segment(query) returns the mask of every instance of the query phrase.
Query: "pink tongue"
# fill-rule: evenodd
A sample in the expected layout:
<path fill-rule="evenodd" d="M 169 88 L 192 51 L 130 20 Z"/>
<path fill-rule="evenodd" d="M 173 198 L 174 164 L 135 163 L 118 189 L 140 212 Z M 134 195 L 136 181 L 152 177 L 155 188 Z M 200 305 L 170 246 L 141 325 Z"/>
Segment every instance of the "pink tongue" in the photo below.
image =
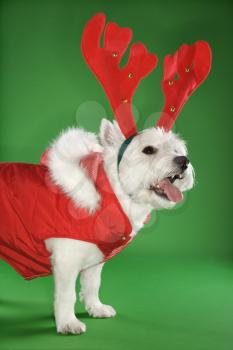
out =
<path fill-rule="evenodd" d="M 160 188 L 163 189 L 164 193 L 166 194 L 169 199 L 170 200 L 174 202 L 179 202 L 183 199 L 183 195 L 181 191 L 167 179 L 165 179 L 159 182 L 159 184 Z"/>

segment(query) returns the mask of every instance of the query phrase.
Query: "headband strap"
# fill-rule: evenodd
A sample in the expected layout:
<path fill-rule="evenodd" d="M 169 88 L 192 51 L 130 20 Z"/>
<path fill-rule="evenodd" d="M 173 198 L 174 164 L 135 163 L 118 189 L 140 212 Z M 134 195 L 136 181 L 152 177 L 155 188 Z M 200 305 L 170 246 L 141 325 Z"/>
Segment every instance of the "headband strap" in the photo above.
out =
<path fill-rule="evenodd" d="M 135 134 L 126 139 L 124 141 L 121 145 L 118 153 L 117 164 L 119 170 L 119 166 L 125 152 L 128 146 L 137 134 Z"/>

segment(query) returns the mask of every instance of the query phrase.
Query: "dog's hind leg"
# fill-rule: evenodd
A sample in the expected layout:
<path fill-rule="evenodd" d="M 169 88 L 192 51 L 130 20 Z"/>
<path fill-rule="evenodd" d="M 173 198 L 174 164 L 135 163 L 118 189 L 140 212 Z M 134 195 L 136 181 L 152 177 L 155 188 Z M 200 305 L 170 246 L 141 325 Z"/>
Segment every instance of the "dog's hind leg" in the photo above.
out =
<path fill-rule="evenodd" d="M 99 291 L 101 280 L 101 274 L 102 268 L 104 264 L 99 264 L 92 267 L 86 269 L 81 272 L 80 275 L 81 288 L 80 295 L 80 300 L 84 302 L 86 309 L 90 315 L 97 318 L 101 318 L 114 317 L 116 314 L 116 312 L 112 306 L 103 304 L 101 302 L 99 299 Z"/>
<path fill-rule="evenodd" d="M 75 314 L 76 292 L 75 285 L 76 287 L 76 280 L 80 271 L 80 267 L 75 264 L 70 258 L 63 256 L 63 258 L 55 257 L 53 264 L 53 269 L 55 284 L 55 294 L 54 307 L 56 324 L 58 333 L 68 334 L 66 333 L 80 334 L 86 331 L 86 325 L 76 318 Z"/>

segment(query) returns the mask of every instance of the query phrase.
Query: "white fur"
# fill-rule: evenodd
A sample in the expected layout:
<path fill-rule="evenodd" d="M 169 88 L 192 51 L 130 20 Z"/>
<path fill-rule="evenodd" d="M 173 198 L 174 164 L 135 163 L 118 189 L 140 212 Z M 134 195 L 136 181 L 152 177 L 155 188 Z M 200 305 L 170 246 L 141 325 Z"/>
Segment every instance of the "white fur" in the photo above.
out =
<path fill-rule="evenodd" d="M 46 248 L 52 253 L 51 258 L 55 285 L 54 306 L 56 324 L 58 333 L 68 333 L 79 334 L 85 332 L 86 328 L 85 324 L 80 321 L 76 318 L 74 309 L 76 301 L 76 281 L 79 274 L 84 275 L 83 280 L 81 283 L 83 290 L 82 295 L 82 299 L 85 303 L 87 310 L 94 315 L 93 310 L 101 305 L 102 305 L 98 297 L 98 285 L 100 282 L 100 276 L 96 272 L 103 264 L 99 264 L 103 258 L 103 255 L 99 249 L 93 244 L 76 240 L 63 238 L 59 239 L 51 238 L 46 241 Z M 90 291 L 86 286 L 88 283 L 90 286 Z M 89 271 L 87 277 L 85 278 L 86 271 Z M 94 289 L 91 285 L 96 286 Z"/>
<path fill-rule="evenodd" d="M 88 209 L 90 213 L 96 210 L 100 201 L 100 197 L 91 180 L 89 180 L 84 170 L 79 163 L 80 159 L 92 152 L 97 152 L 102 150 L 102 148 L 98 142 L 95 134 L 86 132 L 83 129 L 71 128 L 62 134 L 54 141 L 49 150 L 48 155 L 48 165 L 50 170 L 50 174 L 53 181 L 62 188 L 63 191 L 71 198 L 77 206 Z"/>
<path fill-rule="evenodd" d="M 100 196 L 91 180 L 90 180 L 79 162 L 81 158 L 91 152 L 96 151 L 103 153 L 104 164 L 105 170 L 114 191 L 123 209 L 129 218 L 133 228 L 131 235 L 135 235 L 142 226 L 145 219 L 152 209 L 171 208 L 176 204 L 158 196 L 148 188 L 151 184 L 177 172 L 177 167 L 173 160 L 176 155 L 187 155 L 187 150 L 184 142 L 175 134 L 154 128 L 145 130 L 134 138 L 126 150 L 119 167 L 119 173 L 117 167 L 117 157 L 119 149 L 124 139 L 117 124 L 103 119 L 101 126 L 100 137 L 101 145 L 98 141 L 96 136 L 83 130 L 74 128 L 62 133 L 52 145 L 49 151 L 49 159 L 48 163 L 52 180 L 66 192 L 76 205 L 86 208 L 91 214 L 97 209 L 100 201 Z M 84 302 L 87 312 L 94 317 L 113 317 L 117 313 L 111 306 L 102 304 L 99 299 L 99 291 L 101 276 L 103 253 L 93 244 L 70 239 L 53 238 L 46 241 L 47 248 L 51 253 L 55 284 L 55 317 L 58 332 L 79 334 L 85 332 L 86 328 L 84 324 L 75 317 L 74 308 L 76 300 L 75 285 L 78 274 L 80 274 L 81 287 L 80 300 Z M 175 184 L 182 192 L 192 188 L 194 179 L 192 166 L 189 164 L 182 180 L 176 180 Z M 149 156 L 144 154 L 142 149 L 148 145 L 152 145 L 158 149 L 157 154 Z"/>

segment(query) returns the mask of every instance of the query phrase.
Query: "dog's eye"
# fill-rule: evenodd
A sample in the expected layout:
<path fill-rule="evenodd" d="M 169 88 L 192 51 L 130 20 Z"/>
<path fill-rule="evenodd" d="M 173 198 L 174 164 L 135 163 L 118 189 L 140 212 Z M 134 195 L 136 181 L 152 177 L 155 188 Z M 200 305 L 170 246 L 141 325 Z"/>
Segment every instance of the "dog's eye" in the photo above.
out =
<path fill-rule="evenodd" d="M 156 148 L 152 146 L 147 146 L 141 151 L 145 154 L 150 155 L 154 154 L 158 151 L 157 148 Z"/>

